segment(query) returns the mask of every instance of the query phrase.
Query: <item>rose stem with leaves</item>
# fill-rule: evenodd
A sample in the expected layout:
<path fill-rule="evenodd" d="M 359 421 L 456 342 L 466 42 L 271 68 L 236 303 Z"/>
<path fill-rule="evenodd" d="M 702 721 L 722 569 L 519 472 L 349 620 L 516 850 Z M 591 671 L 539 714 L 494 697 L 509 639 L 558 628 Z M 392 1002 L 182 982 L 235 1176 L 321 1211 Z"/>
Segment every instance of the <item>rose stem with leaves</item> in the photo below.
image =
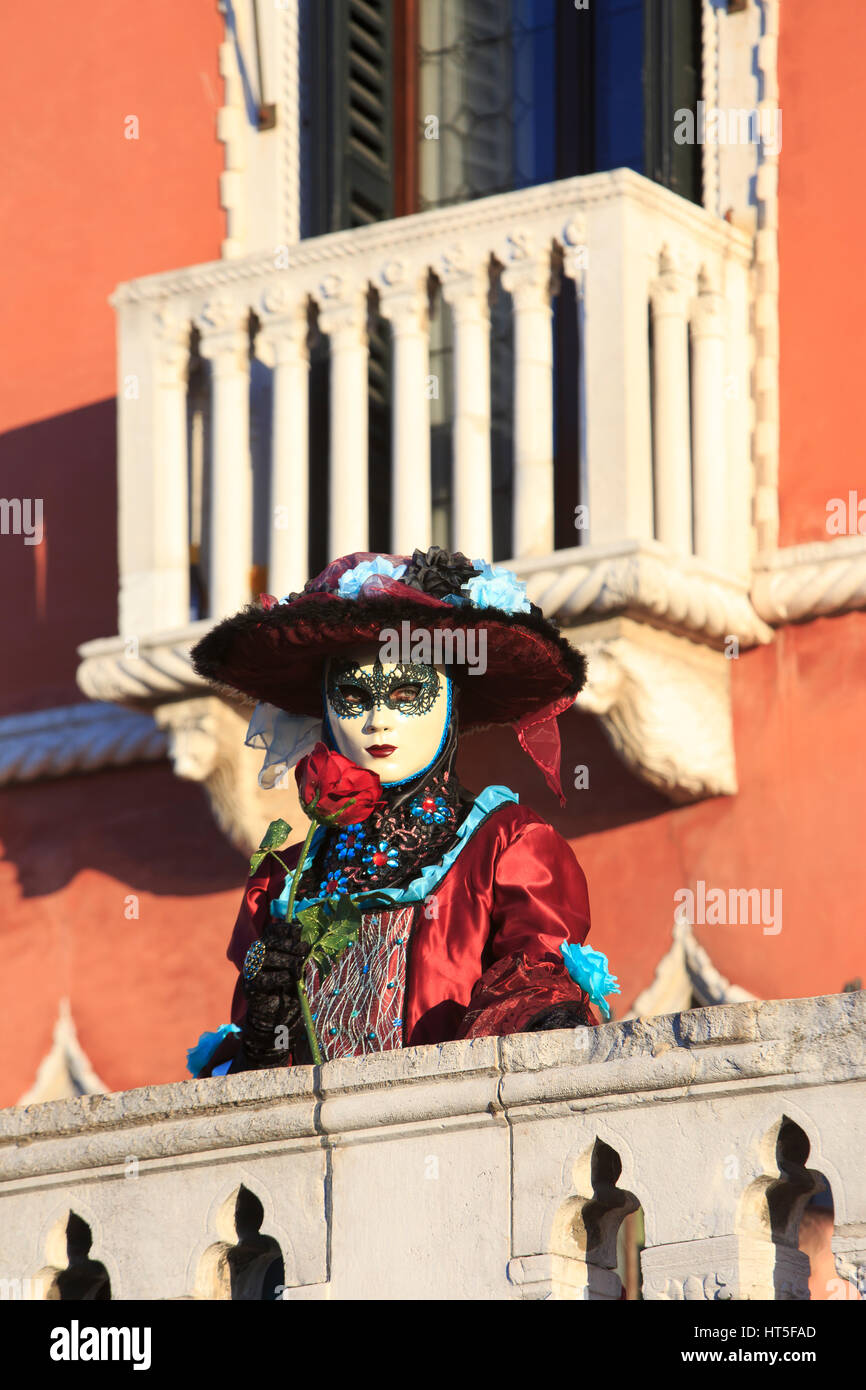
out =
<path fill-rule="evenodd" d="M 315 1065 L 321 1065 L 323 1061 L 315 1030 L 303 977 L 303 972 L 306 967 L 308 955 L 297 981 L 297 992 L 308 1040 Z M 286 912 L 286 922 L 291 924 L 297 887 L 314 833 L 317 828 L 317 822 L 311 821 L 291 883 Z"/>

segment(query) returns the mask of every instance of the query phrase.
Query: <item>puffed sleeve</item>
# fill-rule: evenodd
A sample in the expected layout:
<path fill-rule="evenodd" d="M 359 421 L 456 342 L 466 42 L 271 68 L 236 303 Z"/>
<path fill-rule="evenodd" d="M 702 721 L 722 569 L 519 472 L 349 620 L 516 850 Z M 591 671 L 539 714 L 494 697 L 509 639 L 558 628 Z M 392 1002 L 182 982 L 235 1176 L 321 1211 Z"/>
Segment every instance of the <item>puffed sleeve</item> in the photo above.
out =
<path fill-rule="evenodd" d="M 559 948 L 562 943 L 582 944 L 589 933 L 590 917 L 586 878 L 568 843 L 548 823 L 536 819 L 520 827 L 499 855 L 496 865 L 491 912 L 491 929 L 485 953 L 484 971 L 474 986 L 458 1036 L 467 1038 L 523 1032 L 549 1009 L 564 1005 L 570 1022 L 596 1024 L 587 996 L 567 973 Z"/>

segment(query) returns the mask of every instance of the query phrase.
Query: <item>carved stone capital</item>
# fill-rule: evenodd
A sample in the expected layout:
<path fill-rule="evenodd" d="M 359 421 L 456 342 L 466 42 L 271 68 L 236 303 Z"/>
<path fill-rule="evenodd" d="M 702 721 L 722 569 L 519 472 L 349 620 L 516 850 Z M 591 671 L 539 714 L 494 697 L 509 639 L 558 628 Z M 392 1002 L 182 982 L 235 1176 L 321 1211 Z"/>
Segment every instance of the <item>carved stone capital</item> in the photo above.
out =
<path fill-rule="evenodd" d="M 725 654 L 698 647 L 690 641 L 625 618 L 567 632 L 569 638 L 588 657 L 588 679 L 576 705 L 599 717 L 614 748 L 635 774 L 680 804 L 711 795 L 733 794 L 737 789 L 730 690 L 730 669 Z"/>
<path fill-rule="evenodd" d="M 428 324 L 428 299 L 426 287 L 426 275 L 407 280 L 401 275 L 396 280 L 392 289 L 386 279 L 387 266 L 381 275 L 382 286 L 380 290 L 379 305 L 382 316 L 391 321 L 393 335 L 426 333 Z"/>

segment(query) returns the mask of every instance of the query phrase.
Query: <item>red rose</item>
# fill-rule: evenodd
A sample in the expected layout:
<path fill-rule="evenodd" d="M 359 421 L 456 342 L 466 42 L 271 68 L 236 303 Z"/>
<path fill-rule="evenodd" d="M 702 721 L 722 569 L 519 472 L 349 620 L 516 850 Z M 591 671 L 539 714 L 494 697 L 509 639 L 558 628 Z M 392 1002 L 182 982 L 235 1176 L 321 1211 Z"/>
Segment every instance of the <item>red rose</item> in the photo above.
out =
<path fill-rule="evenodd" d="M 372 813 L 381 798 L 381 782 L 377 774 L 361 768 L 347 757 L 332 751 L 321 742 L 296 766 L 295 773 L 301 803 L 307 815 L 321 824 L 341 827 L 366 820 Z"/>

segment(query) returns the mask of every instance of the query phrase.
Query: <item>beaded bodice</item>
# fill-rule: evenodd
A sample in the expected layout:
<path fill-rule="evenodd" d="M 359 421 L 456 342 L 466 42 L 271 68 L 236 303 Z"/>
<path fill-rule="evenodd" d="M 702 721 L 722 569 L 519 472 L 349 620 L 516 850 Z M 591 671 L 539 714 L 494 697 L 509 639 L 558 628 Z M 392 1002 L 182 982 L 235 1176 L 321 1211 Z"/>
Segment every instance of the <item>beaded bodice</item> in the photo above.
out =
<path fill-rule="evenodd" d="M 319 983 L 318 972 L 310 962 L 306 967 L 305 982 L 321 1051 L 326 1061 L 400 1048 L 403 1042 L 402 1035 L 407 953 L 415 909 L 409 906 L 363 914 L 357 942 L 343 952 L 327 977 Z"/>

